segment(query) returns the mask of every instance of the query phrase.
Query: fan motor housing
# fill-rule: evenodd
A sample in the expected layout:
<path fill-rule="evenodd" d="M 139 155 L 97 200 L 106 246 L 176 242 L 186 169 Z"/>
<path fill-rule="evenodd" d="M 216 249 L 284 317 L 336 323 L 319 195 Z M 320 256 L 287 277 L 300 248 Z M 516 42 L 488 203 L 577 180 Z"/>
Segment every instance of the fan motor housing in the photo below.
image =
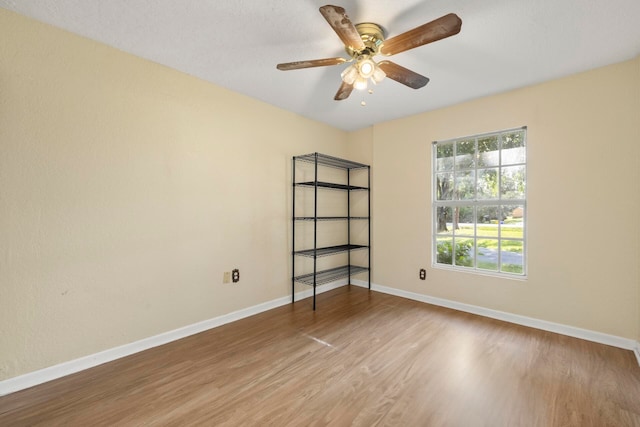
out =
<path fill-rule="evenodd" d="M 384 40 L 385 34 L 384 30 L 380 25 L 373 23 L 366 23 L 355 24 L 356 29 L 360 35 L 365 47 L 365 49 L 359 51 L 354 49 L 350 46 L 346 46 L 345 49 L 348 55 L 353 58 L 358 58 L 362 56 L 373 56 L 377 54 L 380 46 Z"/>

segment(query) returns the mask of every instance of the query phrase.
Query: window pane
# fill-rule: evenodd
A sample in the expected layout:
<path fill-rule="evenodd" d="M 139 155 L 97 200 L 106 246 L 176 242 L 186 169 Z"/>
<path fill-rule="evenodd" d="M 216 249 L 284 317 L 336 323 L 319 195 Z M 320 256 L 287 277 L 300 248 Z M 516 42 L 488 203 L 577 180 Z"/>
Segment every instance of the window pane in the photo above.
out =
<path fill-rule="evenodd" d="M 456 156 L 455 161 L 457 169 L 466 169 L 475 167 L 475 158 L 476 154 L 475 147 L 475 139 L 459 141 L 456 144 Z"/>
<path fill-rule="evenodd" d="M 436 232 L 439 234 L 452 234 L 452 223 L 454 216 L 453 207 L 448 207 L 442 206 L 437 208 L 436 223 Z"/>
<path fill-rule="evenodd" d="M 476 256 L 478 269 L 493 271 L 498 271 L 498 239 L 479 239 L 477 242 L 477 252 Z"/>
<path fill-rule="evenodd" d="M 487 237 L 498 237 L 498 225 L 495 223 L 486 223 L 484 224 L 478 224 L 477 227 L 477 234 L 478 236 Z M 493 220 L 490 222 L 498 222 Z"/>
<path fill-rule="evenodd" d="M 478 170 L 477 198 L 486 200 L 489 199 L 498 199 L 498 169 L 497 168 L 493 169 L 482 169 Z"/>
<path fill-rule="evenodd" d="M 454 187 L 453 180 L 453 173 L 438 173 L 436 177 L 436 193 L 437 200 L 452 200 Z"/>
<path fill-rule="evenodd" d="M 506 167 L 502 168 L 501 185 L 501 195 L 503 199 L 525 199 L 525 166 L 513 166 L 511 167 Z"/>
<path fill-rule="evenodd" d="M 523 255 L 523 241 L 501 240 L 501 271 L 511 273 L 523 273 L 524 258 Z"/>
<path fill-rule="evenodd" d="M 502 164 L 505 165 L 520 163 L 525 163 L 526 157 L 524 131 L 520 130 L 512 133 L 503 134 L 501 157 L 502 155 Z"/>
<path fill-rule="evenodd" d="M 475 171 L 464 171 L 460 172 L 456 172 L 455 192 L 453 196 L 455 200 L 462 200 L 475 199 Z"/>
<path fill-rule="evenodd" d="M 477 216 L 478 220 L 477 229 L 477 235 L 484 237 L 498 237 L 499 218 L 500 206 L 479 206 L 477 209 Z"/>
<path fill-rule="evenodd" d="M 437 250 L 437 263 L 444 264 L 452 265 L 453 255 L 453 251 L 452 247 L 453 243 L 453 238 L 442 238 L 438 237 L 436 242 Z"/>
<path fill-rule="evenodd" d="M 472 206 L 455 207 L 453 213 L 454 215 L 455 223 L 458 226 L 454 228 L 454 232 L 456 236 L 474 236 L 475 228 L 474 211 Z"/>
<path fill-rule="evenodd" d="M 506 217 L 501 224 L 501 237 L 506 238 L 515 238 L 524 239 L 524 205 L 513 205 L 511 206 L 503 206 L 502 211 L 505 217 Z"/>
<path fill-rule="evenodd" d="M 486 137 L 478 140 L 478 167 L 497 166 L 499 165 L 499 153 L 498 136 L 493 136 L 489 137 Z"/>
<path fill-rule="evenodd" d="M 473 239 L 456 239 L 455 244 L 455 249 L 454 253 L 455 257 L 455 265 L 459 266 L 468 267 L 474 267 L 473 251 L 474 241 Z"/>
<path fill-rule="evenodd" d="M 453 143 L 447 144 L 436 144 L 436 171 L 446 171 L 453 170 L 454 157 L 453 156 Z"/>

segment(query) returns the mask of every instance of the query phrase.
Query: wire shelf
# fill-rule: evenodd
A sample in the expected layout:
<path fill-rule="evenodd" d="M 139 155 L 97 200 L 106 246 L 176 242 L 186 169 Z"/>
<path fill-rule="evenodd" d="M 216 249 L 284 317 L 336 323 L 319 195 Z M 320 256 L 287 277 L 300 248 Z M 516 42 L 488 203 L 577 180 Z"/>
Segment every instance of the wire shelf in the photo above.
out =
<path fill-rule="evenodd" d="M 323 154 L 317 153 L 308 154 L 294 157 L 294 161 L 300 161 L 310 163 L 316 163 L 320 165 L 336 168 L 349 170 L 354 169 L 360 169 L 369 167 L 367 165 L 356 162 L 338 158 L 331 156 Z"/>
<path fill-rule="evenodd" d="M 312 188 L 316 186 L 322 189 L 342 190 L 346 191 L 349 190 L 353 191 L 354 190 L 368 190 L 368 188 L 366 187 L 357 186 L 342 184 L 326 182 L 321 182 L 310 181 L 306 182 L 301 182 L 293 184 L 296 186 L 308 187 Z"/>
<path fill-rule="evenodd" d="M 370 217 L 362 216 L 350 216 L 352 217 L 344 216 L 332 216 L 330 217 L 295 217 L 294 219 L 297 221 L 313 221 L 317 219 L 319 221 L 329 221 L 350 220 L 368 220 Z"/>
<path fill-rule="evenodd" d="M 362 245 L 346 244 L 348 245 L 342 245 L 320 248 L 295 251 L 294 254 L 297 255 L 309 257 L 314 257 L 314 253 L 316 258 L 321 257 L 332 255 L 347 251 L 368 248 L 368 246 Z"/>
<path fill-rule="evenodd" d="M 317 272 L 315 276 L 315 286 L 328 283 L 347 277 L 351 274 L 351 276 L 368 271 L 368 268 L 353 265 L 349 266 L 347 265 Z M 294 281 L 312 286 L 314 285 L 314 274 L 311 273 L 295 277 Z"/>

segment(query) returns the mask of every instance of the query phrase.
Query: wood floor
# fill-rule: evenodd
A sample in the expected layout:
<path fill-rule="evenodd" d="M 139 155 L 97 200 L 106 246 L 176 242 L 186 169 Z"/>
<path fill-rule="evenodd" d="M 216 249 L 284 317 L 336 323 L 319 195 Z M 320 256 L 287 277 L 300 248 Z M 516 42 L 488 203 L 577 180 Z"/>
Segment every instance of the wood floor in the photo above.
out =
<path fill-rule="evenodd" d="M 319 295 L 317 312 L 312 312 L 309 300 L 301 301 L 45 384 L 0 398 L 0 426 L 103 426 L 185 426 L 190 425 L 231 426 L 640 426 L 640 369 L 632 352 L 395 297 L 352 286 Z"/>

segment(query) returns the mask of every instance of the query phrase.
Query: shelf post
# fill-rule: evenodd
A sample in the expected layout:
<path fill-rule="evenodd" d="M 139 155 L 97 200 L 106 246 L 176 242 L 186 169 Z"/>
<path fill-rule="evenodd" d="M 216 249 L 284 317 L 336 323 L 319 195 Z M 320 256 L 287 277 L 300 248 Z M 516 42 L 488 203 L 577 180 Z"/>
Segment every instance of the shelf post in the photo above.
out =
<path fill-rule="evenodd" d="M 370 170 L 370 166 L 367 166 L 367 188 L 368 210 L 367 214 L 368 218 L 367 224 L 368 222 L 368 247 L 369 245 L 368 252 L 368 285 L 369 291 L 371 288 L 371 228 L 371 187 Z"/>
<path fill-rule="evenodd" d="M 314 182 L 314 246 L 313 269 L 313 309 L 315 312 L 316 306 L 316 293 L 317 259 L 317 228 L 318 206 L 318 154 L 316 151 L 315 156 L 315 160 L 314 164 L 315 168 L 314 175 L 315 173 Z"/>
<path fill-rule="evenodd" d="M 350 240 L 351 232 L 351 220 L 350 199 L 351 201 L 350 179 L 351 169 L 347 167 L 347 218 L 348 216 L 347 223 L 347 243 L 350 248 L 351 243 L 351 238 Z M 350 249 L 347 251 L 348 257 L 348 264 L 347 262 L 348 270 L 348 285 L 351 286 L 351 251 Z"/>
<path fill-rule="evenodd" d="M 295 191 L 296 193 L 295 185 L 296 181 L 295 179 L 296 159 L 295 155 L 292 159 L 292 247 L 291 245 L 292 250 L 291 254 L 292 262 L 292 268 L 291 272 L 292 276 L 292 303 L 296 302 L 295 301 L 295 238 L 295 230 L 296 226 L 295 219 Z"/>

